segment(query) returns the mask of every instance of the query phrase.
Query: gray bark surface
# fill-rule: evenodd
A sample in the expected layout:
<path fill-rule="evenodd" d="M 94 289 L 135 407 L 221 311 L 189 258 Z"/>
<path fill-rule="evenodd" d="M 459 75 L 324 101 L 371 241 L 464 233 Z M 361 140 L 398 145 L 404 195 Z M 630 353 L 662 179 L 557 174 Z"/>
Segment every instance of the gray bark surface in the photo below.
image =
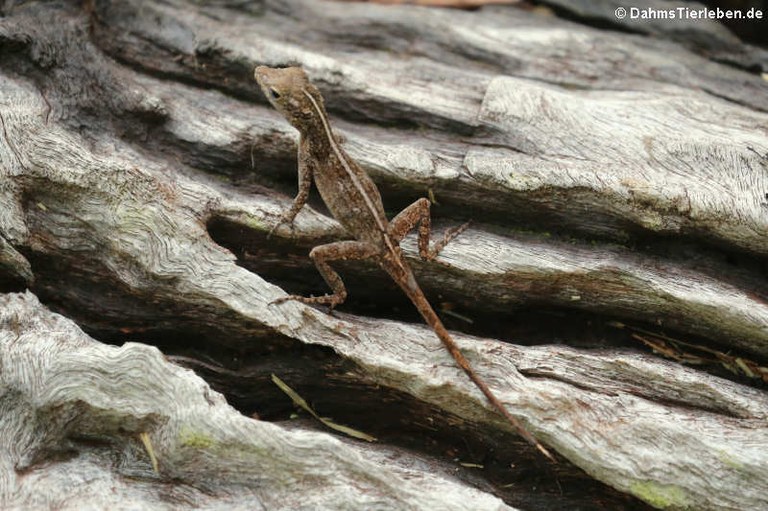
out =
<path fill-rule="evenodd" d="M 752 68 L 768 69 L 765 50 L 747 45 L 707 23 L 696 27 L 694 41 L 680 46 L 664 25 L 647 25 L 646 36 L 590 27 L 543 12 L 503 6 L 464 11 L 295 0 L 263 3 L 27 2 L 0 7 L 0 422 L 0 508 L 202 509 L 768 509 L 768 398 L 759 378 L 768 356 L 768 85 Z M 351 297 L 335 315 L 296 303 L 270 304 L 285 292 L 326 293 L 307 255 L 310 247 L 346 236 L 315 198 L 290 228 L 266 236 L 295 193 L 295 132 L 266 104 L 251 77 L 254 66 L 300 63 L 323 92 L 333 121 L 349 152 L 377 180 L 390 213 L 430 192 L 438 232 L 470 218 L 475 222 L 432 263 L 419 263 L 413 236 L 403 243 L 421 284 L 483 379 L 538 438 L 559 455 L 560 464 L 548 465 L 494 412 L 383 274 L 365 263 L 339 265 Z M 722 354 L 721 363 L 752 368 L 754 378 L 729 376 L 717 367 L 689 367 L 655 356 L 641 341 L 677 340 Z M 269 380 L 274 373 L 295 389 L 323 416 L 379 437 L 376 443 L 348 439 L 311 420 L 288 421 L 293 405 Z M 146 434 L 159 464 L 155 473 L 141 435 Z M 595 15 L 565 1 L 560 8 L 595 19 Z M 720 50 L 710 54 L 700 50 L 706 40 Z"/>

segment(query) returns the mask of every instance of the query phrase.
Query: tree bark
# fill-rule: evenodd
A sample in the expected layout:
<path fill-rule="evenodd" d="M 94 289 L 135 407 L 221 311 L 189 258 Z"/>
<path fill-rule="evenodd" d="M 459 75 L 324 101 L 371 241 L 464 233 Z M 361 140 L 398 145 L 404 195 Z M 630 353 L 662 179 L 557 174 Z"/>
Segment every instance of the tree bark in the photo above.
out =
<path fill-rule="evenodd" d="M 758 509 L 768 507 L 768 281 L 768 82 L 753 69 L 768 71 L 766 50 L 742 43 L 716 25 L 699 24 L 684 46 L 666 25 L 645 25 L 646 37 L 623 31 L 610 10 L 585 13 L 578 3 L 560 2 L 558 10 L 604 19 L 615 31 L 564 20 L 548 11 L 499 6 L 467 11 L 310 1 L 211 4 L 92 1 L 7 3 L 0 18 L 0 421 L 0 507 L 190 507 L 264 509 L 474 509 Z M 327 292 L 306 254 L 314 245 L 346 237 L 315 196 L 294 224 L 266 237 L 295 192 L 296 133 L 265 102 L 251 77 L 255 65 L 302 64 L 324 94 L 330 115 L 349 152 L 379 183 L 390 215 L 425 193 L 433 197 L 438 231 L 471 218 L 474 226 L 446 247 L 436 263 L 420 263 L 412 236 L 403 245 L 421 284 L 479 373 L 528 429 L 559 455 L 557 466 L 546 463 L 488 405 L 385 275 L 366 262 L 339 265 L 351 295 L 335 315 L 296 303 L 271 304 L 285 292 L 315 294 Z M 349 438 L 310 418 L 291 420 L 292 400 L 271 382 L 273 373 L 293 388 L 321 415 L 379 438 L 375 444 Z"/>

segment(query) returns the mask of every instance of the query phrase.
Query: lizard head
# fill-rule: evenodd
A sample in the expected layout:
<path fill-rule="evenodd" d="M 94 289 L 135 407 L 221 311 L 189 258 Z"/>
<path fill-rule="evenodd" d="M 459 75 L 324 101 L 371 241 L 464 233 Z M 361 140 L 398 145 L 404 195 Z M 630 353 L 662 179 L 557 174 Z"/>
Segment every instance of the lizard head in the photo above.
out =
<path fill-rule="evenodd" d="M 320 117 L 324 117 L 325 113 L 321 94 L 315 86 L 311 84 L 304 70 L 300 67 L 272 68 L 265 66 L 258 66 L 255 70 L 254 75 L 257 82 L 270 103 L 296 128 L 301 129 Z"/>

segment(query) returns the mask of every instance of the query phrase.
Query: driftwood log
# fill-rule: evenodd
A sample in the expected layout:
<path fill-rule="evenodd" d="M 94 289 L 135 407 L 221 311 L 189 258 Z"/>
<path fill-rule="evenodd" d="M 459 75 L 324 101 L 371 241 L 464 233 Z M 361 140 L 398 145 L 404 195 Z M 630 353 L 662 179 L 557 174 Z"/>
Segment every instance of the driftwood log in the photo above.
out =
<path fill-rule="evenodd" d="M 613 18 L 614 3 L 553 2 L 554 10 L 501 6 L 465 11 L 304 0 L 213 2 L 8 2 L 0 11 L 0 509 L 58 508 L 363 509 L 768 509 L 768 396 L 765 392 L 768 354 L 768 81 L 768 52 L 736 39 L 715 22 L 676 31 L 673 22 L 631 27 Z M 391 213 L 426 193 L 433 197 L 438 231 L 471 218 L 474 226 L 446 248 L 437 263 L 419 263 L 412 237 L 404 243 L 421 283 L 483 378 L 529 429 L 559 456 L 555 466 L 542 459 L 492 410 L 385 276 L 366 263 L 341 265 L 351 298 L 335 315 L 296 303 L 269 304 L 286 292 L 317 294 L 327 291 L 306 254 L 316 244 L 345 237 L 318 200 L 269 240 L 267 234 L 295 193 L 295 133 L 263 100 L 251 76 L 255 65 L 301 64 L 319 87 L 347 149 L 378 182 Z M 340 435 L 297 409 L 271 379 L 274 373 L 324 417 L 377 437 L 373 443 Z M 715 365 L 688 368 L 678 361 L 705 361 L 702 352 L 743 374 L 731 375 Z M 678 356 L 666 361 L 646 346 Z"/>

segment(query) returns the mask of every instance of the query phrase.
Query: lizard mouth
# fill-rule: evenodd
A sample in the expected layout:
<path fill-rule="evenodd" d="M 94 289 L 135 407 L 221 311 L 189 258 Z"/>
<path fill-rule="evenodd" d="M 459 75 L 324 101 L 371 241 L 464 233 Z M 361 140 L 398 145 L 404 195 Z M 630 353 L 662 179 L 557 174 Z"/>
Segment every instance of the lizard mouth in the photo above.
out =
<path fill-rule="evenodd" d="M 269 99 L 271 95 L 268 90 L 275 85 L 275 78 L 273 74 L 275 70 L 270 68 L 266 66 L 257 66 L 254 71 L 254 77 L 256 81 L 259 85 L 262 90 Z"/>

